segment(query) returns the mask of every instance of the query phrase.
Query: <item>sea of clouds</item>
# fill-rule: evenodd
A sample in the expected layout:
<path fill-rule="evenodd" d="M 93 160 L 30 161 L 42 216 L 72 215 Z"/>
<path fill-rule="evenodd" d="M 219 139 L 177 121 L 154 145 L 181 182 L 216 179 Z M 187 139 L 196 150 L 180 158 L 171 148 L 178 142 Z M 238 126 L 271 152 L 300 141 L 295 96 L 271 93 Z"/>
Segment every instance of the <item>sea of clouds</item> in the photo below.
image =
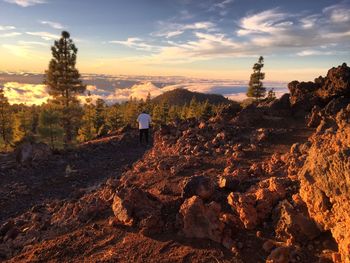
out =
<path fill-rule="evenodd" d="M 192 91 L 213 94 L 220 94 L 232 100 L 241 101 L 245 99 L 248 81 L 218 80 L 180 77 L 175 76 L 171 77 L 157 76 L 115 76 L 91 74 L 87 74 L 82 76 L 84 82 L 87 86 L 87 91 L 89 91 L 94 100 L 99 98 L 103 99 L 109 104 L 117 103 L 129 100 L 131 97 L 141 99 L 145 99 L 149 92 L 151 97 L 155 97 L 165 92 L 178 88 L 183 88 Z M 5 93 L 9 99 L 10 103 L 24 103 L 29 105 L 36 104 L 38 105 L 46 102 L 49 97 L 46 86 L 42 84 L 44 78 L 43 74 L 26 73 L 7 73 L 0 73 L 0 85 L 4 87 Z M 288 92 L 287 83 L 279 82 L 264 82 L 265 87 L 269 90 L 273 88 L 279 98 L 283 94 Z M 80 98 L 83 102 L 87 93 Z"/>

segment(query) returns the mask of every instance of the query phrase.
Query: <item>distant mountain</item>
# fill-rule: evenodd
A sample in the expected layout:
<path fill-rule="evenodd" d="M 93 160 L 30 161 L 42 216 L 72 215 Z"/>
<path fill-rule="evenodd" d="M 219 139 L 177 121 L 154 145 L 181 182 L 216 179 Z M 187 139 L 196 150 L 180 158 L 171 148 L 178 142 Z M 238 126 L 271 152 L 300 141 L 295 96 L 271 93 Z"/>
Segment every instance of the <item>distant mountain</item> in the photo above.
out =
<path fill-rule="evenodd" d="M 170 105 L 176 105 L 181 106 L 185 104 L 189 104 L 192 99 L 193 98 L 194 98 L 199 102 L 204 102 L 208 100 L 209 103 L 213 104 L 230 103 L 231 101 L 221 95 L 215 94 L 206 94 L 197 92 L 193 92 L 186 89 L 179 88 L 169 91 L 168 91 L 154 98 L 153 101 L 157 103 L 161 103 L 165 102 L 169 104 Z"/>

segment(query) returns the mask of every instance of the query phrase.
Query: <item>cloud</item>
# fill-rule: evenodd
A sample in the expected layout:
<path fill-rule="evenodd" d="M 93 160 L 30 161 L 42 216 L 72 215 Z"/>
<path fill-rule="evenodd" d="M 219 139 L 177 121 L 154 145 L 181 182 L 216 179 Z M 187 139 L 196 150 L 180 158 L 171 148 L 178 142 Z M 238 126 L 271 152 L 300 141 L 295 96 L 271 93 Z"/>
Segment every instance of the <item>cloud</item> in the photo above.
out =
<path fill-rule="evenodd" d="M 46 90 L 46 86 L 41 84 L 40 85 L 30 84 L 26 84 L 15 82 L 8 82 L 4 84 L 5 95 L 8 97 L 10 104 L 15 104 L 24 103 L 30 105 L 36 104 L 34 105 L 39 105 L 47 101 L 48 98 L 50 98 Z"/>
<path fill-rule="evenodd" d="M 12 32 L 8 33 L 0 34 L 0 38 L 6 38 L 15 37 L 23 34 L 19 32 Z"/>
<path fill-rule="evenodd" d="M 122 40 L 117 40 L 109 41 L 109 43 L 113 44 L 117 44 L 129 47 L 130 48 L 134 48 L 138 50 L 151 51 L 155 49 L 156 47 L 152 45 L 148 44 L 141 39 L 139 38 L 133 37 L 129 37 L 128 39 L 124 41 Z"/>
<path fill-rule="evenodd" d="M 43 4 L 47 2 L 43 0 L 4 0 L 4 1 L 9 3 L 16 4 L 22 7 L 26 7 L 33 6 L 39 4 Z"/>
<path fill-rule="evenodd" d="M 226 8 L 227 5 L 234 2 L 234 0 L 225 0 L 221 2 L 214 5 L 214 6 L 222 9 Z"/>
<path fill-rule="evenodd" d="M 200 21 L 202 22 L 198 22 L 187 24 L 174 23 L 164 22 L 160 22 L 158 23 L 160 28 L 162 29 L 157 32 L 153 33 L 151 34 L 158 37 L 163 37 L 170 38 L 184 34 L 186 31 L 193 30 L 198 30 L 213 31 L 215 28 L 215 24 L 209 21 Z"/>
<path fill-rule="evenodd" d="M 316 14 L 317 15 L 313 15 L 305 17 L 300 19 L 301 25 L 304 29 L 307 29 L 315 27 L 317 25 L 317 21 L 320 20 L 321 16 Z"/>
<path fill-rule="evenodd" d="M 344 4 L 340 6 L 336 5 L 325 9 L 320 13 L 305 13 L 295 14 L 276 8 L 269 9 L 256 13 L 249 13 L 238 21 L 235 34 L 231 34 L 225 30 L 220 30 L 220 24 L 215 24 L 209 21 L 193 23 L 159 22 L 160 31 L 151 34 L 155 37 L 171 39 L 167 41 L 161 40 L 162 44 L 156 52 L 147 56 L 130 58 L 130 60 L 139 63 L 143 61 L 149 64 L 180 64 L 226 57 L 258 57 L 261 53 L 266 56 L 278 54 L 287 50 L 299 56 L 324 55 L 331 55 L 337 53 L 344 53 L 346 49 L 345 41 L 349 39 L 350 33 L 347 20 L 350 13 L 350 7 Z M 221 9 L 233 2 L 223 1 L 214 5 L 215 9 Z M 325 50 L 317 51 L 322 46 L 329 46 Z M 335 42 L 340 44 L 335 47 L 330 45 Z"/>
<path fill-rule="evenodd" d="M 208 11 L 219 11 L 219 13 L 222 17 L 223 16 L 227 15 L 228 11 L 227 7 L 229 7 L 227 6 L 235 1 L 233 0 L 225 0 L 218 3 L 215 3 L 214 5 L 210 7 Z"/>
<path fill-rule="evenodd" d="M 33 41 L 18 41 L 18 44 L 24 46 L 49 46 L 49 44 L 48 43 Z"/>
<path fill-rule="evenodd" d="M 59 35 L 54 34 L 47 32 L 26 32 L 26 34 L 33 36 L 37 36 L 43 39 L 44 40 L 48 41 L 52 40 L 56 40 L 59 39 Z"/>
<path fill-rule="evenodd" d="M 136 84 L 131 87 L 132 88 L 119 89 L 117 88 L 114 93 L 106 97 L 107 102 L 117 102 L 126 101 L 130 99 L 130 98 L 145 99 L 147 99 L 146 98 L 149 92 L 153 97 L 155 97 L 163 93 L 163 91 L 152 83 L 153 82 L 143 82 L 145 83 Z"/>
<path fill-rule="evenodd" d="M 13 30 L 17 28 L 13 26 L 4 26 L 0 25 L 0 31 L 4 31 Z"/>
<path fill-rule="evenodd" d="M 157 87 L 151 82 L 146 82 L 134 85 L 130 88 L 124 89 L 118 89 L 112 94 L 105 99 L 110 103 L 120 102 L 129 100 L 131 97 L 139 99 L 146 99 L 149 92 L 152 98 L 162 94 L 165 92 L 180 88 L 186 89 L 194 92 L 198 92 L 212 94 L 221 94 L 225 97 L 235 100 L 239 101 L 243 100 L 247 98 L 246 93 L 246 84 L 233 84 L 232 82 L 218 81 L 208 81 L 210 82 L 195 80 L 187 79 L 187 82 L 167 85 L 161 88 Z M 288 90 L 285 83 L 268 83 L 266 86 L 268 90 L 274 88 L 277 98 L 288 92 Z"/>
<path fill-rule="evenodd" d="M 319 50 L 303 50 L 305 51 L 298 52 L 297 55 L 300 56 L 304 57 L 305 56 L 318 56 L 323 55 L 321 56 L 328 55 L 334 55 L 335 53 L 331 51 L 327 51 L 327 52 Z"/>
<path fill-rule="evenodd" d="M 21 58 L 29 59 L 30 62 L 31 63 L 33 62 L 31 60 L 35 59 L 36 61 L 46 59 L 47 52 L 39 52 L 43 50 L 37 49 L 37 46 L 48 46 L 48 44 L 39 42 L 31 41 L 19 41 L 15 44 L 4 44 L 0 46 L 9 52 L 8 53 L 13 55 L 14 56 Z"/>
<path fill-rule="evenodd" d="M 284 12 L 277 8 L 267 10 L 257 13 L 248 15 L 242 18 L 239 22 L 239 28 L 236 32 L 238 38 L 245 38 L 248 42 L 246 46 L 257 49 L 262 46 L 261 52 L 268 54 L 278 53 L 279 51 L 289 49 L 299 49 L 300 54 L 307 54 L 311 52 L 301 53 L 305 50 L 318 48 L 322 45 L 328 45 L 334 42 L 345 43 L 345 39 L 349 37 L 349 25 L 348 21 L 350 12 L 350 7 L 347 5 L 338 5 L 323 9 L 322 13 L 314 14 L 293 14 Z"/>
<path fill-rule="evenodd" d="M 28 46 L 17 45 L 9 44 L 3 44 L 2 47 L 9 51 L 13 55 L 18 57 L 27 58 L 29 57 L 30 51 Z"/>
<path fill-rule="evenodd" d="M 286 13 L 281 12 L 276 9 L 271 9 L 256 14 L 245 17 L 241 19 L 240 24 L 241 28 L 237 32 L 238 36 L 244 36 L 252 34 L 273 33 L 277 33 L 281 31 L 285 30 L 294 24 L 286 19 L 291 16 Z"/>
<path fill-rule="evenodd" d="M 169 91 L 179 88 L 183 88 L 192 91 L 213 94 L 221 94 L 225 97 L 229 97 L 240 96 L 245 94 L 248 81 L 242 81 L 224 80 L 216 79 L 216 80 L 181 77 L 131 76 L 115 76 L 94 74 L 92 75 L 84 75 L 83 80 L 87 85 L 87 90 L 91 93 L 91 97 L 94 101 L 99 98 L 103 99 L 109 104 L 126 101 L 131 97 L 139 99 L 145 99 L 150 92 L 152 98 Z M 0 83 L 5 83 L 6 87 L 12 89 L 8 91 L 12 99 L 12 103 L 22 103 L 32 104 L 30 103 L 40 104 L 49 98 L 45 86 L 41 84 L 43 75 L 41 74 L 14 73 L 10 74 L 0 74 L 3 79 Z M 284 82 L 273 82 L 265 81 L 264 85 L 267 89 L 274 88 L 277 94 L 282 94 L 287 92 L 287 84 Z M 85 102 L 87 91 L 86 94 L 78 97 L 83 102 Z"/>
<path fill-rule="evenodd" d="M 324 9 L 323 12 L 330 17 L 331 21 L 335 23 L 341 23 L 350 22 L 350 18 L 349 7 L 345 4 L 336 4 L 338 5 L 333 5 Z"/>
<path fill-rule="evenodd" d="M 51 27 L 55 29 L 64 29 L 64 26 L 61 24 L 57 22 L 47 21 L 40 21 L 41 24 L 50 26 Z"/>
<path fill-rule="evenodd" d="M 243 52 L 242 44 L 235 41 L 229 38 L 224 34 L 220 33 L 213 33 L 193 32 L 194 39 L 183 43 L 179 43 L 172 41 L 167 41 L 168 45 L 160 48 L 158 52 L 147 56 L 130 58 L 129 60 L 140 63 L 152 64 L 156 64 L 160 65 L 165 63 L 172 64 L 177 64 L 188 63 L 216 58 L 220 58 L 230 56 L 242 57 L 255 56 L 258 56 L 254 53 Z"/>

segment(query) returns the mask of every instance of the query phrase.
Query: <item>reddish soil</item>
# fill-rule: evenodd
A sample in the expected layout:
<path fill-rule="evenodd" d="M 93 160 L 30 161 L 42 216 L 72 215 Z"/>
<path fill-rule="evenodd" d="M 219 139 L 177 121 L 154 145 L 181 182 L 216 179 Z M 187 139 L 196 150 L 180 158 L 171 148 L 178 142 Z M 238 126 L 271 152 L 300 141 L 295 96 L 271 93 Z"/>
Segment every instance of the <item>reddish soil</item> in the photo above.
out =
<path fill-rule="evenodd" d="M 227 164 L 227 156 L 207 156 L 197 163 L 197 166 L 184 168 L 179 175 L 174 176 L 166 170 L 155 173 L 148 166 L 143 173 L 133 176 L 132 167 L 142 162 L 144 154 L 149 150 L 137 144 L 137 134 L 132 133 L 125 136 L 116 136 L 90 142 L 71 152 L 61 153 L 53 156 L 48 160 L 31 167 L 14 167 L 1 174 L 0 199 L 1 208 L 0 219 L 3 223 L 10 218 L 36 212 L 43 206 L 49 206 L 52 201 L 63 207 L 64 203 L 75 202 L 85 194 L 97 190 L 109 177 L 120 178 L 123 173 L 124 180 L 130 180 L 130 183 L 156 195 L 167 204 L 161 213 L 166 222 L 175 223 L 180 204 L 178 200 L 181 196 L 183 179 L 194 174 L 208 174 L 214 177 L 222 173 Z M 254 230 L 243 230 L 235 233 L 235 244 L 239 251 L 233 252 L 212 240 L 186 238 L 171 226 L 169 231 L 149 236 L 142 235 L 137 228 L 110 224 L 114 216 L 110 207 L 83 223 L 66 226 L 58 226 L 48 234 L 44 228 L 32 243 L 11 250 L 12 257 L 0 251 L 0 256 L 7 262 L 199 262 L 244 262 L 251 263 L 264 262 L 269 254 L 261 248 L 267 238 L 273 237 L 273 229 L 268 226 L 260 226 Z M 291 122 L 291 126 L 282 128 L 288 129 L 283 134 L 269 138 L 257 152 L 247 150 L 245 158 L 240 161 L 241 168 L 249 168 L 252 164 L 269 160 L 272 154 L 288 152 L 293 143 L 306 141 L 312 130 L 304 128 L 303 121 Z M 315 250 L 310 253 L 304 251 L 300 255 L 300 262 L 313 262 L 318 252 Z M 316 240 L 318 244 L 329 237 L 322 236 Z M 246 189 L 257 181 L 253 181 L 242 188 Z M 226 198 L 225 194 L 219 194 L 216 199 Z M 67 173 L 67 164 L 72 171 Z M 262 232 L 257 237 L 257 231 Z"/>

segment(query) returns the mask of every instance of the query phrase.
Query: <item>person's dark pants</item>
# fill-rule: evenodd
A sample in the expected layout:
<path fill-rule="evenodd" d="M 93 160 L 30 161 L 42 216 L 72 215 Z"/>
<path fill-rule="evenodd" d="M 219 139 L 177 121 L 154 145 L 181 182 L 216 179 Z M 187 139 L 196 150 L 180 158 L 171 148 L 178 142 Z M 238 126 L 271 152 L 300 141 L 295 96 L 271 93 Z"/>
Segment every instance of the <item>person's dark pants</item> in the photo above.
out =
<path fill-rule="evenodd" d="M 146 143 L 148 146 L 149 142 L 149 129 L 139 129 L 140 135 L 139 134 L 140 144 L 142 144 L 143 138 L 144 136 L 145 138 Z"/>

